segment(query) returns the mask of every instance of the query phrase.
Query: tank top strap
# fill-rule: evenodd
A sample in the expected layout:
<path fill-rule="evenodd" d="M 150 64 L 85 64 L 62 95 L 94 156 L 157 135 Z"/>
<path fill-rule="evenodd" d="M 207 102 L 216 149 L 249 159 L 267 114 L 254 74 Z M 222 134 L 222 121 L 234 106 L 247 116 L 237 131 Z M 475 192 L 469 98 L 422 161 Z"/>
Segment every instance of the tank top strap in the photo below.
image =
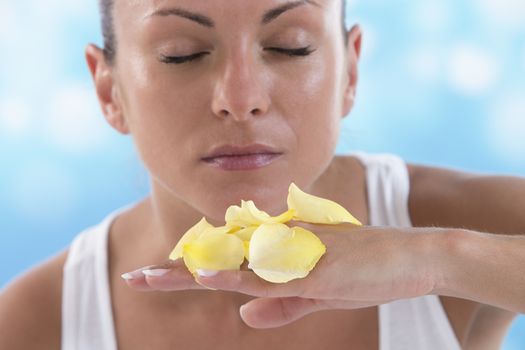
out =
<path fill-rule="evenodd" d="M 370 154 L 362 152 L 352 152 L 351 155 L 354 155 L 363 164 L 366 169 L 366 174 L 370 225 L 377 226 L 410 227 L 412 226 L 408 209 L 408 198 L 410 190 L 410 184 L 408 170 L 406 164 L 403 159 L 396 155 L 384 153 L 380 154 Z"/>
<path fill-rule="evenodd" d="M 396 300 L 387 304 L 380 305 L 380 350 L 399 350 L 414 349 L 437 350 L 447 349 L 448 350 L 461 350 L 461 346 L 448 319 L 447 315 L 438 295 L 425 295 L 425 296 L 407 299 Z"/>
<path fill-rule="evenodd" d="M 67 259 L 63 269 L 62 306 L 62 350 L 117 350 L 114 328 L 109 285 L 107 255 L 108 231 L 113 220 L 117 215 L 119 211 L 109 215 L 99 224 L 84 231 L 77 235 L 70 246 Z"/>

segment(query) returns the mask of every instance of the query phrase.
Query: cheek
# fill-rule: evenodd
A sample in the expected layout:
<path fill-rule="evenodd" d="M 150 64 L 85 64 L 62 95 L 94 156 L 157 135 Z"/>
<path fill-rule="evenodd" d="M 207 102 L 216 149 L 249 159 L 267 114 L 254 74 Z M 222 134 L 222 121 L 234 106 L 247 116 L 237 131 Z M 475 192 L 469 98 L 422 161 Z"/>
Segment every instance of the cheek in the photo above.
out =
<path fill-rule="evenodd" d="M 328 49 L 318 54 L 303 70 L 298 69 L 293 76 L 280 80 L 272 100 L 277 101 L 291 127 L 297 134 L 299 148 L 310 150 L 312 155 L 329 156 L 335 148 L 339 134 L 339 126 L 340 118 L 339 113 L 340 100 L 338 64 L 341 64 L 334 57 L 334 52 Z"/>
<path fill-rule="evenodd" d="M 192 149 L 187 143 L 192 133 L 197 128 L 190 123 L 195 118 L 180 118 L 188 113 L 189 104 L 187 98 L 176 98 L 178 92 L 173 90 L 177 86 L 169 86 L 160 79 L 153 79 L 154 75 L 149 71 L 141 69 L 137 66 L 122 70 L 128 73 L 120 80 L 125 88 L 126 94 L 123 105 L 125 115 L 128 120 L 134 144 L 141 159 L 151 176 L 159 183 L 164 183 L 165 187 L 174 190 L 173 184 L 165 183 L 166 179 L 177 182 L 185 181 L 183 170 L 180 164 L 187 164 L 193 156 Z"/>
<path fill-rule="evenodd" d="M 122 80 L 129 98 L 126 99 L 126 116 L 129 120 L 131 131 L 141 149 L 147 150 L 157 156 L 161 156 L 165 152 L 179 151 L 186 140 L 198 130 L 202 130 L 201 119 L 192 117 L 199 114 L 195 101 L 204 97 L 200 88 L 194 84 L 187 84 L 174 80 L 173 75 L 167 74 L 161 65 L 141 60 L 132 61 L 123 69 L 127 74 Z M 195 91 L 200 92 L 200 97 Z"/>
<path fill-rule="evenodd" d="M 339 64 L 333 51 L 327 49 L 323 56 L 319 55 L 311 65 L 299 72 L 293 77 L 281 80 L 273 100 L 279 102 L 291 130 L 295 133 L 296 142 L 292 169 L 295 173 L 297 178 L 302 178 L 305 184 L 312 183 L 326 170 L 333 158 L 339 137 L 340 122 L 339 107 L 341 94 L 339 90 Z"/>

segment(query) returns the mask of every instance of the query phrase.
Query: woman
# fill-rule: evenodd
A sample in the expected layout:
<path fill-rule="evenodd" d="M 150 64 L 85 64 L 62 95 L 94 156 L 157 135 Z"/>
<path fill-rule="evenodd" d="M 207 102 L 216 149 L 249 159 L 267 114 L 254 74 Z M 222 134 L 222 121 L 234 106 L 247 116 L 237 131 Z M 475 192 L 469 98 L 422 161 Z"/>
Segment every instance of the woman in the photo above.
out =
<path fill-rule="evenodd" d="M 109 124 L 120 133 L 131 135 L 151 177 L 151 195 L 142 202 L 111 214 L 102 223 L 78 235 L 69 250 L 20 277 L 0 297 L 0 349 L 201 349 L 318 349 L 422 349 L 497 348 L 516 314 L 524 312 L 525 223 L 521 208 L 525 205 L 525 179 L 489 177 L 405 163 L 396 156 L 355 153 L 344 156 L 334 156 L 341 120 L 352 110 L 357 82 L 357 65 L 361 47 L 361 32 L 358 26 L 341 32 L 342 0 L 265 1 L 145 1 L 104 0 L 102 6 L 105 48 L 90 45 L 85 53 L 102 109 Z M 308 193 L 339 202 L 367 226 L 363 227 L 304 225 L 319 235 L 328 251 L 308 277 L 277 285 L 260 280 L 250 271 L 205 271 L 196 282 L 179 260 L 162 263 L 183 234 L 203 216 L 216 227 L 222 225 L 226 208 L 248 198 L 272 216 L 286 210 L 286 192 L 291 181 Z"/>

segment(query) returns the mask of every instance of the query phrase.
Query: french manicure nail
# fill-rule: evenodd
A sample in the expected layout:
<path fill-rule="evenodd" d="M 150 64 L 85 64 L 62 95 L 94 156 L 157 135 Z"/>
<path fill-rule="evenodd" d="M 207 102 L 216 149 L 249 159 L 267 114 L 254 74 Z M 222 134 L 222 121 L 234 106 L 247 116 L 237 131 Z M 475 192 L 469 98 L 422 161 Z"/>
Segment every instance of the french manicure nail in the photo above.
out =
<path fill-rule="evenodd" d="M 125 280 L 131 280 L 137 278 L 135 277 L 134 277 L 132 273 L 125 273 L 121 275 L 121 279 L 122 278 Z"/>
<path fill-rule="evenodd" d="M 147 270 L 143 270 L 142 273 L 147 276 L 159 277 L 164 275 L 171 270 L 167 269 L 155 269 L 149 270 L 149 269 Z"/>
<path fill-rule="evenodd" d="M 211 277 L 217 275 L 218 271 L 214 270 L 198 269 L 196 271 L 199 276 L 202 277 Z"/>
<path fill-rule="evenodd" d="M 244 313 L 246 309 L 246 304 L 244 304 L 240 307 L 239 311 L 241 316 L 241 318 Z"/>
<path fill-rule="evenodd" d="M 121 277 L 122 278 L 125 280 L 131 280 L 141 278 L 145 275 L 142 272 L 143 270 L 148 269 L 154 266 L 155 265 L 149 265 L 133 271 L 122 274 Z"/>

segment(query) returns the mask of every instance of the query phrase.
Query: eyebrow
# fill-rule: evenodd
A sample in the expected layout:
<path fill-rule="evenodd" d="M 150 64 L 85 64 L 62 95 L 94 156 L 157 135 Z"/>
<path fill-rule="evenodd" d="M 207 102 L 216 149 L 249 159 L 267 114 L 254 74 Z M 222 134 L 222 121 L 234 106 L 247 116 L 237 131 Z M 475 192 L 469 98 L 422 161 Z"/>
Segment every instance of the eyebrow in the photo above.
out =
<path fill-rule="evenodd" d="M 173 15 L 188 19 L 208 28 L 215 28 L 215 22 L 210 18 L 204 15 L 197 13 L 178 7 L 161 9 L 146 16 L 146 18 L 156 16 L 165 17 Z M 294 8 L 304 5 L 311 5 L 321 7 L 315 0 L 300 0 L 298 1 L 292 1 L 266 11 L 263 15 L 261 21 L 261 25 L 267 24 L 274 20 L 285 12 Z"/>

